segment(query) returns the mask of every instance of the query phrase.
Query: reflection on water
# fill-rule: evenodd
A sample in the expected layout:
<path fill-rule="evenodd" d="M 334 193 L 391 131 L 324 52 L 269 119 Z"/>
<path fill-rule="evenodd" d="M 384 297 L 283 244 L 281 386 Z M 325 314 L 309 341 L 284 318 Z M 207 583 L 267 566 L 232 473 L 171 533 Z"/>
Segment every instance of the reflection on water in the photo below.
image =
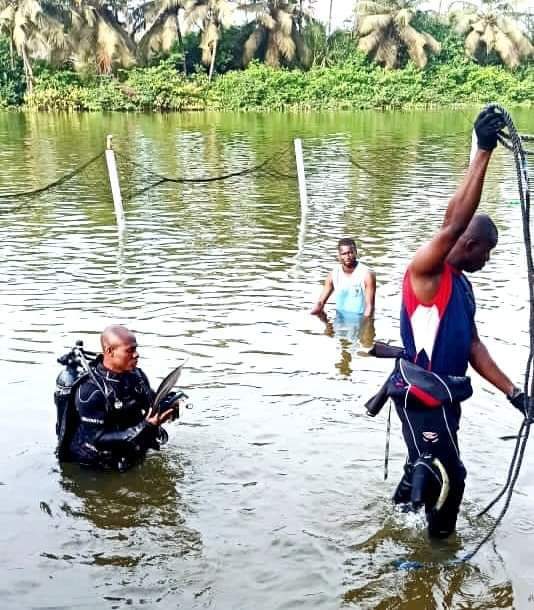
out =
<path fill-rule="evenodd" d="M 365 317 L 361 314 L 354 314 L 336 310 L 333 319 L 329 319 L 326 313 L 322 312 L 318 317 L 325 325 L 325 333 L 329 336 L 339 338 L 340 354 L 340 360 L 335 365 L 341 374 L 345 376 L 350 377 L 353 372 L 351 366 L 353 352 L 357 351 L 359 356 L 363 355 L 373 346 L 375 337 L 375 326 L 373 317 Z"/>
<path fill-rule="evenodd" d="M 496 535 L 470 565 L 442 565 L 476 546 L 493 521 L 474 517 L 504 482 L 512 448 L 497 437 L 516 432 L 518 425 L 503 398 L 475 377 L 475 397 L 465 406 L 460 440 L 469 476 L 457 536 L 438 547 L 427 541 L 422 525 L 396 513 L 388 500 L 402 469 L 404 450 L 397 421 L 392 424 L 390 480 L 382 481 L 385 419 L 365 417 L 362 404 L 380 387 L 392 364 L 366 356 L 373 338 L 397 344 L 400 282 L 407 263 L 418 245 L 435 229 L 468 161 L 472 111 L 424 113 L 392 113 L 125 115 L 0 113 L 0 215 L 2 286 L 0 305 L 0 354 L 4 407 L 0 414 L 4 442 L 0 462 L 2 533 L 0 602 L 3 609 L 162 607 L 243 609 L 248 608 L 496 608 L 525 607 L 534 588 L 534 522 L 530 518 L 534 464 L 528 454 L 512 504 Z M 154 386 L 179 360 L 190 357 L 183 378 L 195 408 L 169 427 L 170 443 L 130 473 L 97 475 L 71 466 L 59 468 L 53 455 L 55 357 L 82 337 L 88 349 L 97 349 L 100 330 L 111 321 L 125 324 L 137 333 L 143 366 Z M 516 381 L 520 381 L 528 348 L 528 296 L 514 173 L 508 154 L 499 151 L 492 162 L 482 204 L 499 225 L 500 241 L 488 267 L 473 278 L 478 301 L 478 329 L 494 355 Z M 378 274 L 375 321 L 340 320 L 331 307 L 324 321 L 308 313 L 333 260 L 338 238 L 354 236 L 362 256 Z M 126 210 L 126 233 L 118 237 L 104 165 L 100 160 L 69 181 L 14 208 L 1 194 L 41 187 L 102 151 L 107 133 L 114 134 Z M 212 183 L 166 183 L 132 196 L 153 181 L 151 171 L 171 176 L 214 176 L 255 165 L 274 154 L 276 170 Z M 291 145 L 297 135 L 303 139 L 309 201 L 305 219 L 300 210 Z M 394 560 L 418 560 L 426 565 L 419 571 L 398 570 Z M 521 131 L 534 131 L 531 115 L 516 112 Z"/>

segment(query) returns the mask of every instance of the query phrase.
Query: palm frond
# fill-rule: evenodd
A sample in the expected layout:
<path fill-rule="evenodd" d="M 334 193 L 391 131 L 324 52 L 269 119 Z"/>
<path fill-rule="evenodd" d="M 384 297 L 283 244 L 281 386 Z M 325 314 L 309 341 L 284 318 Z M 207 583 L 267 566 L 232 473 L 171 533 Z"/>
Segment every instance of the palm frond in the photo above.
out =
<path fill-rule="evenodd" d="M 178 22 L 176 13 L 165 13 L 151 25 L 151 26 L 144 34 L 138 44 L 137 51 L 140 58 L 145 61 L 160 53 L 168 53 L 171 49 L 178 36 Z"/>
<path fill-rule="evenodd" d="M 368 55 L 374 52 L 381 42 L 383 37 L 378 31 L 374 31 L 369 34 L 365 36 L 360 38 L 358 42 L 358 49 Z"/>
<path fill-rule="evenodd" d="M 480 38 L 481 42 L 485 44 L 488 55 L 494 48 L 496 35 L 494 26 L 488 23 L 483 33 Z"/>
<path fill-rule="evenodd" d="M 263 27 L 269 30 L 274 30 L 276 26 L 276 22 L 274 18 L 268 13 L 264 13 L 266 14 L 259 15 L 257 18 L 257 23 L 261 24 Z"/>
<path fill-rule="evenodd" d="M 498 26 L 508 37 L 516 47 L 521 57 L 527 59 L 534 54 L 534 47 L 527 37 L 522 31 L 518 23 L 509 17 L 503 16 L 498 21 Z"/>
<path fill-rule="evenodd" d="M 185 13 L 185 22 L 188 27 L 191 27 L 203 21 L 207 16 L 209 9 L 209 5 L 205 4 L 192 3 L 187 5 Z"/>
<path fill-rule="evenodd" d="M 276 45 L 280 54 L 288 61 L 292 61 L 295 55 L 296 50 L 296 46 L 294 41 L 291 36 L 289 36 L 281 30 L 275 30 L 271 35 L 273 41 Z"/>
<path fill-rule="evenodd" d="M 243 62 L 244 66 L 247 66 L 253 58 L 262 42 L 264 38 L 266 31 L 263 27 L 260 26 L 255 29 L 248 38 L 245 43 L 243 51 Z"/>
<path fill-rule="evenodd" d="M 382 15 L 370 15 L 366 16 L 359 21 L 357 29 L 358 33 L 362 36 L 369 34 L 372 30 L 384 30 L 391 24 L 392 20 L 392 15 Z"/>
<path fill-rule="evenodd" d="M 454 12 L 449 15 L 449 22 L 454 28 L 457 32 L 461 34 L 465 34 L 472 29 L 472 24 L 479 20 L 477 13 L 469 12 Z"/>
<path fill-rule="evenodd" d="M 397 26 L 401 28 L 403 27 L 407 27 L 410 23 L 413 17 L 413 13 L 407 9 L 403 9 L 394 14 L 394 20 Z"/>
<path fill-rule="evenodd" d="M 472 30 L 467 36 L 464 43 L 467 54 L 473 58 L 477 58 L 476 57 L 479 52 L 480 45 L 481 41 L 481 35 L 478 31 Z"/>
<path fill-rule="evenodd" d="M 404 43 L 410 57 L 417 67 L 421 69 L 425 67 L 428 60 L 425 50 L 426 38 L 411 26 L 407 25 L 398 29 L 399 37 Z"/>
<path fill-rule="evenodd" d="M 278 46 L 274 38 L 274 32 L 270 31 L 268 35 L 267 46 L 265 57 L 265 63 L 271 67 L 276 68 L 280 67 L 280 54 Z"/>
<path fill-rule="evenodd" d="M 377 48 L 375 55 L 375 61 L 384 65 L 388 69 L 395 69 L 398 65 L 398 61 L 399 47 L 393 38 L 387 38 L 382 41 Z"/>
<path fill-rule="evenodd" d="M 293 20 L 290 14 L 282 10 L 279 10 L 277 16 L 277 20 L 280 31 L 282 32 L 284 36 L 291 36 L 293 25 Z"/>
<path fill-rule="evenodd" d="M 481 35 L 483 34 L 485 30 L 487 25 L 487 21 L 485 17 L 483 17 L 476 21 L 471 24 L 471 29 Z"/>
<path fill-rule="evenodd" d="M 426 32 L 421 32 L 421 34 L 425 37 L 426 41 L 426 45 L 432 53 L 436 54 L 436 55 L 440 53 L 442 48 L 442 46 L 440 42 L 436 40 L 433 36 Z"/>
<path fill-rule="evenodd" d="M 520 55 L 507 35 L 498 28 L 495 35 L 495 50 L 499 55 L 506 66 L 511 69 L 517 68 L 520 64 Z"/>

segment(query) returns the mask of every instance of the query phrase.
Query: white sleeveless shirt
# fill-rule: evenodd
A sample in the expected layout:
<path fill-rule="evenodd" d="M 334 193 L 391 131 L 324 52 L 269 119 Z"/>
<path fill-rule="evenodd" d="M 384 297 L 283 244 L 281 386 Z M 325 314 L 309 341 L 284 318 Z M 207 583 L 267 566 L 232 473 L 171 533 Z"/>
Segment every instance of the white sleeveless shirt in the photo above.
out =
<path fill-rule="evenodd" d="M 356 314 L 363 314 L 365 310 L 365 291 L 364 278 L 369 270 L 367 266 L 358 261 L 356 268 L 349 274 L 344 272 L 341 264 L 337 264 L 332 270 L 332 276 L 334 288 L 336 295 L 336 309 L 339 311 Z"/>

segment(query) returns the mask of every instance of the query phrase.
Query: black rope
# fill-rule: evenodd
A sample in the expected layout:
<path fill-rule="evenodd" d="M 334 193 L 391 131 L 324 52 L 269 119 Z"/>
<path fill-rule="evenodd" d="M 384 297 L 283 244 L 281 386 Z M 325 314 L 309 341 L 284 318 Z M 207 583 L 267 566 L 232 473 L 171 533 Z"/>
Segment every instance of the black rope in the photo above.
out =
<path fill-rule="evenodd" d="M 172 177 L 164 175 L 147 168 L 143 165 L 134 161 L 126 155 L 115 151 L 117 156 L 125 160 L 134 167 L 151 174 L 158 180 L 153 184 L 138 190 L 131 195 L 126 199 L 131 199 L 159 185 L 167 182 L 174 183 L 196 183 L 200 184 L 226 180 L 232 178 L 258 172 L 264 170 L 275 158 L 284 154 L 289 150 L 289 146 L 281 152 L 274 154 L 258 164 L 245 169 L 216 176 L 194 178 L 176 177 Z M 285 176 L 280 172 L 280 177 L 292 178 L 292 176 Z M 273 171 L 272 167 L 269 171 Z"/>
<path fill-rule="evenodd" d="M 530 229 L 530 195 L 528 170 L 525 150 L 522 141 L 508 112 L 500 106 L 495 105 L 496 109 L 502 113 L 508 133 L 499 138 L 500 142 L 510 140 L 510 148 L 514 155 L 522 214 L 523 234 L 525 247 L 528 276 L 530 311 L 530 349 L 525 372 L 524 390 L 525 400 L 524 409 L 525 417 L 521 425 L 504 487 L 494 500 L 487 505 L 478 515 L 483 515 L 506 494 L 504 504 L 493 525 L 474 550 L 466 554 L 460 561 L 464 562 L 472 559 L 484 544 L 492 537 L 507 511 L 511 501 L 515 485 L 519 476 L 529 436 L 530 428 L 534 414 L 533 405 L 529 397 L 534 395 L 534 378 L 532 369 L 534 357 L 534 263 L 533 259 Z"/>
<path fill-rule="evenodd" d="M 510 138 L 509 134 L 503 133 L 498 138 L 500 142 L 504 147 L 513 152 L 513 145 L 509 142 Z M 530 151 L 524 148 L 522 149 L 523 153 L 527 155 L 534 155 L 534 151 Z M 534 140 L 534 137 L 522 135 L 518 136 L 523 140 L 527 137 Z"/>
<path fill-rule="evenodd" d="M 266 169 L 268 168 L 262 168 L 261 173 L 274 178 L 279 178 L 296 180 L 299 177 L 295 174 L 286 174 L 274 169 L 275 168 Z"/>
<path fill-rule="evenodd" d="M 28 197 L 32 197 L 54 188 L 66 182 L 81 172 L 105 154 L 103 150 L 89 160 L 58 179 L 42 187 L 33 190 L 8 194 L 0 194 L 0 201 L 6 199 L 12 199 Z"/>
<path fill-rule="evenodd" d="M 381 175 L 377 172 L 370 170 L 358 162 L 349 154 L 349 160 L 351 164 L 359 169 L 360 169 L 369 175 L 375 178 L 381 178 Z"/>
<path fill-rule="evenodd" d="M 138 190 L 133 192 L 132 194 L 125 196 L 123 196 L 123 201 L 129 201 L 150 190 L 153 188 L 155 188 L 161 184 L 165 182 L 165 180 L 163 179 L 159 179 L 154 183 L 146 186 Z"/>

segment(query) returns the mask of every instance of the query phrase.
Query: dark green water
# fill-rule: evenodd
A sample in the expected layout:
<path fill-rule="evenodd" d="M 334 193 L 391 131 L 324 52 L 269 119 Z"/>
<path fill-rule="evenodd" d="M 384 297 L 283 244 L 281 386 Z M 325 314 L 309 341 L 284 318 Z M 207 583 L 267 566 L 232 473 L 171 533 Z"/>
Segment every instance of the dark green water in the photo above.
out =
<path fill-rule="evenodd" d="M 0 113 L 0 223 L 2 287 L 0 306 L 1 416 L 0 503 L 0 607 L 4 609 L 50 608 L 215 608 L 225 610 L 317 608 L 527 608 L 534 603 L 533 457 L 528 451 L 513 503 L 495 538 L 470 564 L 446 568 L 439 563 L 473 549 L 493 520 L 475 518 L 504 482 L 512 447 L 497 436 L 515 433 L 519 418 L 502 397 L 474 375 L 475 397 L 465 406 L 460 441 L 469 477 L 457 535 L 444 544 L 429 544 L 421 521 L 397 514 L 388 502 L 402 469 L 404 452 L 397 421 L 393 426 L 389 481 L 383 481 L 385 415 L 372 420 L 363 415 L 363 403 L 380 385 L 391 364 L 364 356 L 368 335 L 356 339 L 336 333 L 308 313 L 335 258 L 335 243 L 340 236 L 355 236 L 363 260 L 377 271 L 376 338 L 397 342 L 400 280 L 413 251 L 439 226 L 447 202 L 467 165 L 473 112 L 404 113 L 121 115 L 63 115 Z M 183 381 L 195 405 L 169 428 L 169 446 L 126 475 L 96 474 L 59 466 L 54 457 L 54 381 L 59 369 L 54 359 L 79 338 L 96 350 L 100 330 L 112 321 L 135 329 L 141 349 L 141 364 L 155 385 L 178 361 L 189 358 Z M 508 154 L 500 150 L 492 161 L 482 206 L 499 224 L 500 242 L 485 270 L 472 278 L 477 295 L 479 332 L 507 373 L 519 383 L 527 356 L 528 294 L 514 171 Z M 101 159 L 73 179 L 37 197 L 13 201 L 1 195 L 38 188 L 68 172 L 103 150 L 107 133 L 113 133 L 118 158 L 128 229 L 118 236 L 104 164 Z M 154 180 L 148 170 L 181 177 L 213 176 L 253 166 L 273 156 L 265 171 L 210 184 L 166 183 L 136 195 Z M 292 138 L 303 138 L 310 210 L 302 224 L 294 173 Z M 391 563 L 401 557 L 436 563 L 420 571 L 398 571 Z M 513 113 L 521 130 L 534 132 L 533 116 L 525 111 Z"/>

